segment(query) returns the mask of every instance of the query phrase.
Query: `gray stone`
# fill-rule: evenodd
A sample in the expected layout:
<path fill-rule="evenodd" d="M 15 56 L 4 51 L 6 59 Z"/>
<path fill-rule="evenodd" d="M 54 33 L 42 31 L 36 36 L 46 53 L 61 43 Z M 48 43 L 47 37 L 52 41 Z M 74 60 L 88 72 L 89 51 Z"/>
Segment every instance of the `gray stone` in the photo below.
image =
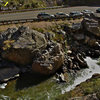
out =
<path fill-rule="evenodd" d="M 84 18 L 83 22 L 82 20 L 82 24 L 84 28 L 84 29 L 97 36 L 100 37 L 100 25 L 98 21 L 94 19 Z"/>
<path fill-rule="evenodd" d="M 22 27 L 17 28 L 19 29 L 8 29 L 5 33 L 4 31 L 1 35 L 0 33 L 0 42 L 2 50 L 3 48 L 2 57 L 11 61 L 16 62 L 16 63 L 25 65 L 31 63 L 32 61 L 32 57 L 33 59 L 35 54 L 37 53 L 33 53 L 37 51 L 37 50 L 41 50 L 45 48 L 47 44 L 46 40 L 45 39 L 44 34 L 38 32 L 34 30 L 32 30 L 27 27 L 22 26 Z"/>

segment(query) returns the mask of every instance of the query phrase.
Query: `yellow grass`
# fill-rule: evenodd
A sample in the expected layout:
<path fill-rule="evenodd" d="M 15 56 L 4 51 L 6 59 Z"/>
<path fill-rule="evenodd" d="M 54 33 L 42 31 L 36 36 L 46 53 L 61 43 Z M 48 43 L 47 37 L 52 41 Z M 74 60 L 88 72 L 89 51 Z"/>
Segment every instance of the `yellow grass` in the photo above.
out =
<path fill-rule="evenodd" d="M 67 21 L 69 20 L 61 21 L 63 20 L 55 21 L 50 21 L 52 22 L 47 21 L 35 22 L 31 22 L 33 23 L 29 22 L 25 23 L 21 24 L 22 23 L 16 24 L 4 25 L 0 26 L 0 31 L 4 31 L 8 29 L 9 28 L 13 28 L 18 27 L 24 25 L 25 26 L 29 26 L 32 30 L 32 28 L 35 29 L 40 28 L 45 30 L 46 29 L 50 27 L 52 27 L 56 25 L 57 24 L 70 24 L 74 22 L 79 22 L 83 19 L 78 19 L 76 20 L 71 20 Z"/>

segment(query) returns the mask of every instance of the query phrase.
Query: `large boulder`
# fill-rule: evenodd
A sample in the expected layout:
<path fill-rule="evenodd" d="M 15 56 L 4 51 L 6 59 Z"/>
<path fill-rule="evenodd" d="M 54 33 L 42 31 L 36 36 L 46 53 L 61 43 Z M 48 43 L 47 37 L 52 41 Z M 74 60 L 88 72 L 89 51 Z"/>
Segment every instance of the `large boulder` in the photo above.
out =
<path fill-rule="evenodd" d="M 62 46 L 58 43 L 53 44 L 51 45 L 52 44 L 48 45 L 47 51 L 46 49 L 45 51 L 44 49 L 43 54 L 41 54 L 39 58 L 35 61 L 33 62 L 32 67 L 33 71 L 39 73 L 46 75 L 52 74 L 58 70 L 64 62 L 64 54 L 62 48 Z"/>
<path fill-rule="evenodd" d="M 94 19 L 84 18 L 82 22 L 83 28 L 96 36 L 100 37 L 100 23 L 96 20 Z"/>
<path fill-rule="evenodd" d="M 23 27 L 22 25 L 22 27 L 10 29 L 10 28 L 6 31 L 1 34 L 0 35 L 0 45 L 2 49 L 2 57 L 5 59 L 15 62 L 15 63 L 24 65 L 29 64 L 31 63 L 33 58 L 34 58 L 36 53 L 34 53 L 38 50 L 41 50 L 45 48 L 47 44 L 47 43 L 43 34 L 38 32 L 34 30 L 29 29 L 28 27 Z"/>
<path fill-rule="evenodd" d="M 26 65 L 32 64 L 32 71 L 36 73 L 43 74 L 47 75 L 52 74 L 58 70 L 62 65 L 64 62 L 64 55 L 62 47 L 62 45 L 58 43 L 51 41 L 48 40 L 48 43 L 46 40 L 44 34 L 38 32 L 34 30 L 31 30 L 27 27 L 22 27 L 24 26 L 18 28 L 9 29 L 6 31 L 0 34 L 0 40 L 1 54 L 2 58 L 6 59 L 11 62 L 13 62 L 21 66 L 28 66 Z M 11 70 L 9 66 L 7 70 Z M 7 69 L 3 69 L 4 71 Z M 27 67 L 23 67 L 25 68 Z"/>

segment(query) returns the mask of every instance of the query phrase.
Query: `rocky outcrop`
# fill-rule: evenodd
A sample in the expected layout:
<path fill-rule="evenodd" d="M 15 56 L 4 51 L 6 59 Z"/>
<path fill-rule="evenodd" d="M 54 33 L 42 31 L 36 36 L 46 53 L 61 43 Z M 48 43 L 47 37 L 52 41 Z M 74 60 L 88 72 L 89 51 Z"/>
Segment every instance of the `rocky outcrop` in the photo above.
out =
<path fill-rule="evenodd" d="M 81 21 L 83 22 L 77 23 L 73 23 L 69 25 L 71 26 L 65 25 L 64 27 L 64 31 L 66 31 L 67 37 L 68 40 L 69 38 L 69 42 L 71 38 L 71 43 L 68 45 L 73 45 L 71 46 L 75 48 L 73 49 L 77 49 L 77 50 L 85 52 L 87 56 L 95 57 L 96 58 L 100 56 L 100 38 L 99 40 L 100 36 L 100 25 L 99 21 L 94 18 L 94 20 L 91 16 L 90 18 L 85 18 Z"/>
<path fill-rule="evenodd" d="M 26 65 L 32 65 L 32 71 L 36 73 L 48 75 L 48 74 L 52 74 L 58 70 L 62 65 L 64 62 L 64 53 L 62 47 L 62 45 L 58 43 L 51 41 L 51 39 L 49 39 L 53 36 L 49 37 L 49 34 L 47 34 L 45 35 L 34 30 L 29 29 L 28 27 L 22 27 L 24 26 L 18 28 L 9 29 L 1 34 L 0 37 L 1 51 L 1 57 L 6 60 L 11 61 L 13 63 L 17 64 L 19 67 L 22 66 L 25 68 L 28 66 Z M 22 73 L 22 68 L 21 71 Z M 4 68 L 3 70 L 5 70 Z M 9 71 L 9 68 L 8 69 Z"/>
<path fill-rule="evenodd" d="M 81 22 L 79 23 L 72 23 L 69 25 L 65 25 L 63 26 L 64 28 L 64 32 L 65 30 L 68 34 L 68 31 L 71 35 L 72 32 L 77 32 L 77 33 L 81 31 L 82 33 L 81 29 L 82 31 L 82 26 Z"/>
<path fill-rule="evenodd" d="M 79 70 L 83 68 L 87 68 L 88 67 L 86 61 L 84 59 L 84 55 L 83 57 L 82 53 L 72 51 L 69 53 L 68 53 L 68 54 L 66 58 L 65 63 L 69 71 L 70 69 L 73 70 Z M 70 51 L 68 49 L 68 52 Z"/>
<path fill-rule="evenodd" d="M 84 20 L 82 22 L 83 28 L 96 36 L 100 37 L 100 23 L 94 19 L 84 18 Z"/>
<path fill-rule="evenodd" d="M 61 46 L 58 42 L 57 44 L 55 43 L 51 43 L 53 44 L 48 44 L 47 49 L 42 52 L 42 55 L 41 53 L 39 58 L 38 58 L 33 62 L 32 67 L 33 71 L 37 72 L 38 73 L 45 74 L 45 75 L 54 73 L 57 69 L 59 69 L 64 62 L 64 54 Z"/>
<path fill-rule="evenodd" d="M 85 37 L 82 25 L 81 23 L 73 23 L 69 26 L 64 26 L 64 30 L 74 38 L 76 39 L 74 40 L 81 41 L 79 40 L 84 40 L 85 38 Z"/>
<path fill-rule="evenodd" d="M 2 57 L 8 60 L 15 62 L 15 63 L 24 65 L 29 64 L 31 63 L 33 58 L 34 58 L 35 54 L 34 52 L 36 52 L 39 48 L 40 50 L 45 48 L 47 44 L 47 43 L 45 39 L 44 35 L 34 30 L 31 30 L 27 27 L 22 27 L 24 26 L 20 27 L 17 29 L 9 29 L 5 32 L 3 32 L 0 36 L 0 41 L 2 42 L 0 42 L 2 50 L 3 50 L 2 55 Z"/>

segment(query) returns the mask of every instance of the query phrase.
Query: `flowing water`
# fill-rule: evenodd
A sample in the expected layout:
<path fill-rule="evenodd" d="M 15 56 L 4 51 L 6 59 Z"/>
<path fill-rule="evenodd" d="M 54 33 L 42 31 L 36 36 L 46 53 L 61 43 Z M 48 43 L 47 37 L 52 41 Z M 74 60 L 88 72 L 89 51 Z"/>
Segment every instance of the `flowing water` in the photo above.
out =
<path fill-rule="evenodd" d="M 54 76 L 47 78 L 49 77 L 44 78 L 44 77 L 31 74 L 28 74 L 30 73 L 20 76 L 20 78 L 10 82 L 6 83 L 0 85 L 0 99 L 3 100 L 55 100 L 56 97 L 62 93 L 62 94 L 73 89 L 78 85 L 83 82 L 92 77 L 92 75 L 96 73 L 100 73 L 100 66 L 98 65 L 97 64 L 97 60 L 94 60 L 89 57 L 88 57 L 85 59 L 89 67 L 90 68 L 84 69 L 82 70 L 77 73 L 78 74 L 73 77 L 75 78 L 71 77 L 69 79 L 71 80 L 67 83 L 61 84 L 56 83 L 55 78 L 54 80 Z M 1 99 L 2 98 L 4 99 Z"/>
<path fill-rule="evenodd" d="M 84 60 L 86 61 L 88 66 L 89 66 L 89 68 L 82 70 L 78 73 L 77 74 L 74 81 L 72 85 L 70 85 L 66 88 L 63 90 L 62 89 L 62 93 L 67 92 L 75 88 L 76 86 L 85 81 L 88 79 L 89 79 L 93 76 L 92 75 L 97 73 L 100 74 L 100 65 L 96 64 L 99 62 L 96 60 L 94 60 L 89 57 L 88 57 Z"/>
<path fill-rule="evenodd" d="M 5 88 L 7 84 L 8 83 L 2 83 L 4 84 L 0 84 L 0 88 L 2 89 L 6 89 Z"/>

